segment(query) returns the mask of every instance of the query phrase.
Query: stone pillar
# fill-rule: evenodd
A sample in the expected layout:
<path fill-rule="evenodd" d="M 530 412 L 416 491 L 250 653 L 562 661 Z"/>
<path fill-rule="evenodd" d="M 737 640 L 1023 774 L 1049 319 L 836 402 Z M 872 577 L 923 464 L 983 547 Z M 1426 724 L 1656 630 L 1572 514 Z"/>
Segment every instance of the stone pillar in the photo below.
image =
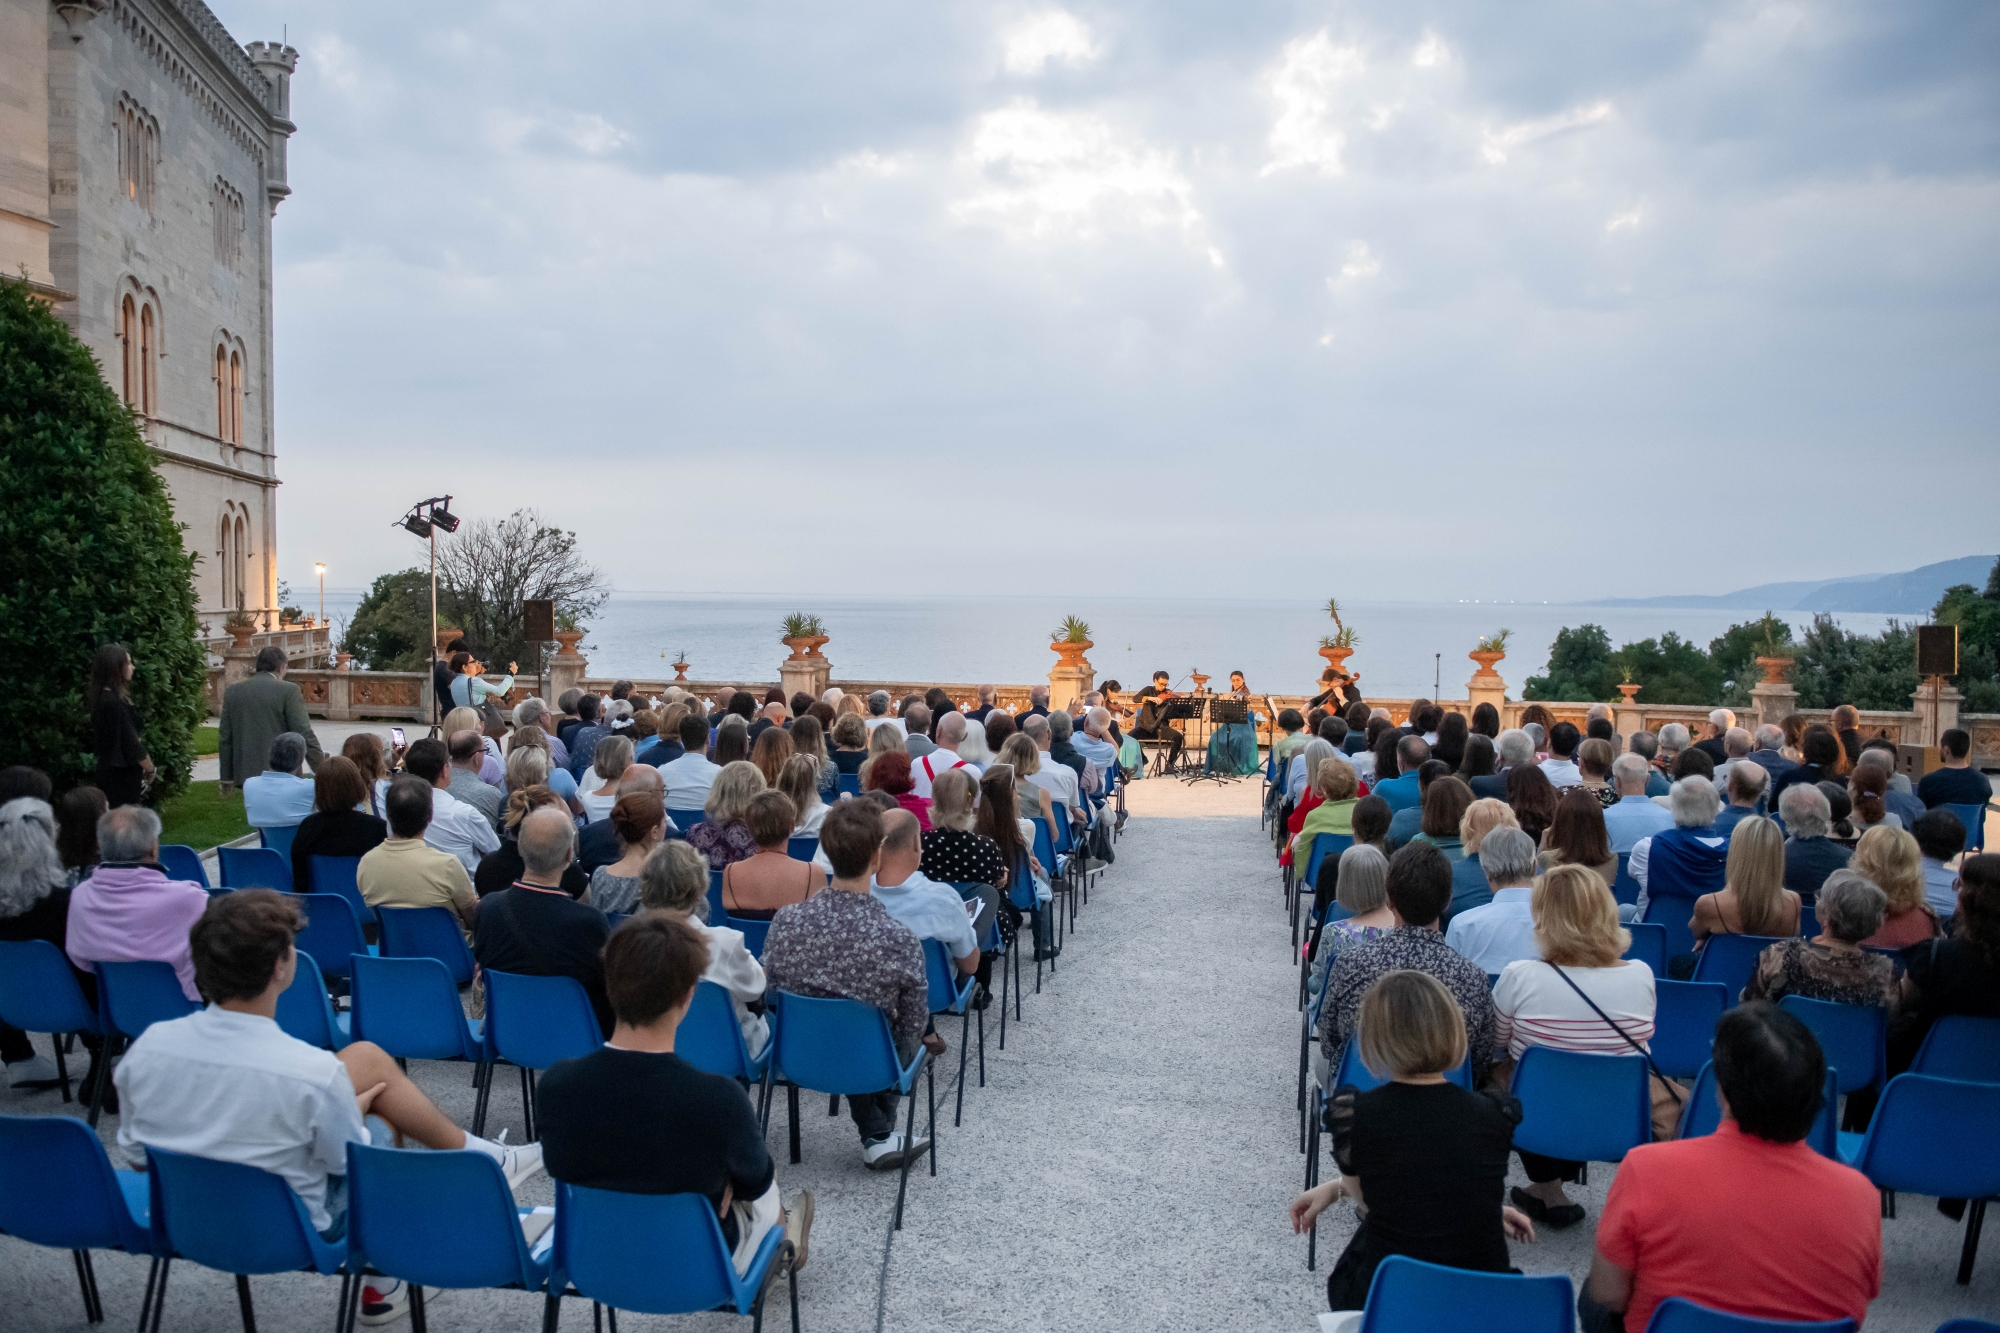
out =
<path fill-rule="evenodd" d="M 327 674 L 327 695 L 326 716 L 329 721 L 350 721 L 354 715 L 352 707 L 352 676 L 344 667 Z"/>
<path fill-rule="evenodd" d="M 1614 728 L 1619 736 L 1630 736 L 1644 729 L 1643 710 L 1634 700 L 1641 687 L 1634 685 L 1620 685 L 1618 688 L 1621 696 L 1620 701 L 1614 705 L 1615 715 Z"/>
<path fill-rule="evenodd" d="M 1079 659 L 1074 662 L 1059 662 L 1051 670 L 1048 677 L 1050 693 L 1049 708 L 1053 711 L 1067 711 L 1072 701 L 1094 690 L 1094 669 L 1087 660 Z"/>
<path fill-rule="evenodd" d="M 247 637 L 238 637 L 233 635 L 231 644 L 224 648 L 223 689 L 253 675 L 259 648 Z"/>
<path fill-rule="evenodd" d="M 1468 714 L 1482 703 L 1490 703 L 1499 714 L 1505 707 L 1505 681 L 1492 666 L 1482 663 L 1480 669 L 1474 673 L 1467 683 L 1467 704 Z"/>
<path fill-rule="evenodd" d="M 1941 733 L 1959 726 L 1959 709 L 1963 695 L 1953 686 L 1945 682 L 1941 688 L 1935 688 L 1930 681 L 1922 682 L 1912 696 L 1912 707 L 1919 717 L 1919 743 L 1927 747 L 1936 746 Z M 1934 701 L 1936 708 L 1935 723 L 1932 712 Z"/>
<path fill-rule="evenodd" d="M 587 668 L 587 660 L 577 649 L 577 643 L 582 636 L 571 632 L 562 632 L 557 636 L 562 645 L 559 652 L 548 660 L 550 699 L 551 708 L 566 690 L 580 687 Z"/>
<path fill-rule="evenodd" d="M 826 689 L 830 678 L 830 662 L 822 657 L 802 656 L 781 661 L 779 669 L 779 682 L 787 697 L 797 693 L 805 693 L 817 700 Z"/>
<path fill-rule="evenodd" d="M 1782 681 L 1762 681 L 1752 687 L 1750 692 L 1756 716 L 1756 726 L 1779 725 L 1797 709 L 1797 692 L 1789 683 Z"/>

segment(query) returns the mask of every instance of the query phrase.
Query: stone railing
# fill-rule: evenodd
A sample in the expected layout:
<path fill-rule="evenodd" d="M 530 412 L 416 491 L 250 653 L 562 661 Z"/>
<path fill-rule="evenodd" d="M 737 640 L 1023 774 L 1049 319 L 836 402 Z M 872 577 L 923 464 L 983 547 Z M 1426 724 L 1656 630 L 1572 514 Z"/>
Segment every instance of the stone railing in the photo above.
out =
<path fill-rule="evenodd" d="M 310 622 L 257 632 L 252 635 L 248 645 L 253 655 L 267 645 L 285 648 L 289 660 L 294 664 L 325 663 L 332 652 L 329 624 L 322 622 Z M 233 644 L 232 636 L 223 634 L 200 639 L 213 665 L 222 661 Z"/>
<path fill-rule="evenodd" d="M 300 687 L 308 715 L 334 721 L 369 719 L 413 720 L 428 723 L 431 718 L 431 680 L 428 672 L 380 672 L 315 669 L 287 670 L 286 679 Z M 232 675 L 233 662 L 209 669 L 207 685 L 208 712 L 219 715 L 226 686 L 249 675 L 248 671 Z"/>

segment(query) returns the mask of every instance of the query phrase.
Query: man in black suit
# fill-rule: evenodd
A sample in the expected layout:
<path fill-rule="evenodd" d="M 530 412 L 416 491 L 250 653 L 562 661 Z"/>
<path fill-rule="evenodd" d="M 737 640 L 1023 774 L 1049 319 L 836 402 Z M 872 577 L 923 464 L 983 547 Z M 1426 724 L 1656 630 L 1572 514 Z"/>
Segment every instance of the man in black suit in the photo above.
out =
<path fill-rule="evenodd" d="M 1797 765 L 1781 753 L 1784 740 L 1783 728 L 1774 724 L 1766 724 L 1757 728 L 1754 734 L 1756 747 L 1746 758 L 1762 767 L 1774 782 Z"/>
<path fill-rule="evenodd" d="M 1728 709 L 1716 709 L 1709 714 L 1707 735 L 1692 747 L 1707 753 L 1717 769 L 1722 767 L 1729 759 L 1725 743 L 1726 734 L 1737 724 L 1734 713 Z"/>

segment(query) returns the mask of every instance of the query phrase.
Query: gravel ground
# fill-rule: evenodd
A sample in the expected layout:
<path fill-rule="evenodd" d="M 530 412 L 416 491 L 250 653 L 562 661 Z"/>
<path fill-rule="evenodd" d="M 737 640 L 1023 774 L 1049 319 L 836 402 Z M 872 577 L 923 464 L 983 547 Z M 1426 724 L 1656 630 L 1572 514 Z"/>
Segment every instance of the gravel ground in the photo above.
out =
<path fill-rule="evenodd" d="M 959 1035 L 940 1078 L 939 1175 L 913 1174 L 904 1231 L 889 1231 L 896 1179 L 863 1170 L 850 1120 L 827 1117 L 824 1099 L 804 1097 L 802 1164 L 788 1165 L 782 1098 L 769 1132 L 785 1193 L 810 1188 L 818 1200 L 810 1263 L 800 1276 L 801 1326 L 809 1330 L 1004 1329 L 1311 1330 L 1324 1303 L 1324 1275 L 1352 1229 L 1352 1213 L 1335 1209 L 1322 1223 L 1318 1272 L 1306 1272 L 1304 1239 L 1291 1237 L 1284 1211 L 1302 1181 L 1294 1105 L 1298 1021 L 1280 889 L 1256 816 L 1257 782 L 1222 787 L 1146 781 L 1130 789 L 1131 821 L 1054 973 L 1023 998 L 1023 1018 L 997 1050 L 997 1011 L 988 1013 L 986 1088 L 968 1087 L 963 1128 L 948 1124 Z M 1922 1199 L 1904 1197 L 1898 1219 L 1885 1222 L 1885 1292 L 1871 1310 L 1870 1333 L 1927 1333 L 1952 1316 L 2000 1314 L 2000 1261 L 1991 1238 L 1969 1288 L 1952 1282 L 1962 1233 Z M 0 1237 L 0 1329 L 37 1330 L 85 1327 L 69 1256 Z M 182 1264 L 175 1272 L 164 1326 L 192 1331 L 240 1328 L 231 1278 Z M 333 1279 L 281 1275 L 252 1283 L 264 1329 L 328 1327 L 337 1295 Z M 541 1302 L 519 1292 L 445 1292 L 429 1301 L 435 1328 L 532 1330 Z M 135 1321 L 147 1265 L 127 1256 L 99 1253 L 95 1261 L 110 1324 Z M 1592 1242 L 1588 1226 L 1515 1249 L 1524 1271 L 1585 1274 Z M 460 1123 L 470 1123 L 473 1090 L 463 1067 L 419 1063 L 417 1080 Z M 517 1081 L 497 1083 L 491 1124 L 521 1133 Z M 56 1095 L 0 1093 L 0 1112 L 63 1113 Z M 722 1328 L 735 1322 L 708 1315 L 675 1319 L 621 1318 L 621 1328 Z M 1596 1165 L 1582 1199 L 1595 1219 L 1614 1170 Z M 563 1328 L 589 1328 L 587 1304 L 568 1301 Z M 539 1178 L 522 1190 L 523 1203 L 551 1203 L 550 1184 Z"/>

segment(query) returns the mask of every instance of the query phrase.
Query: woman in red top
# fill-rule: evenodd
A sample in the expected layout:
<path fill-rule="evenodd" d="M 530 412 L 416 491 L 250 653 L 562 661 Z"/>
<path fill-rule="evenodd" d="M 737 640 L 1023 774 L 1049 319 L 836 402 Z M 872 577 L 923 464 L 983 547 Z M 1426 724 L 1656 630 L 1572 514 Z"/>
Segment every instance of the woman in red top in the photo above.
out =
<path fill-rule="evenodd" d="M 918 819 L 921 829 L 927 831 L 931 829 L 929 800 L 915 795 L 909 755 L 902 751 L 891 750 L 875 755 L 864 780 L 867 790 L 880 790 L 894 797 L 902 808 L 911 812 Z"/>

